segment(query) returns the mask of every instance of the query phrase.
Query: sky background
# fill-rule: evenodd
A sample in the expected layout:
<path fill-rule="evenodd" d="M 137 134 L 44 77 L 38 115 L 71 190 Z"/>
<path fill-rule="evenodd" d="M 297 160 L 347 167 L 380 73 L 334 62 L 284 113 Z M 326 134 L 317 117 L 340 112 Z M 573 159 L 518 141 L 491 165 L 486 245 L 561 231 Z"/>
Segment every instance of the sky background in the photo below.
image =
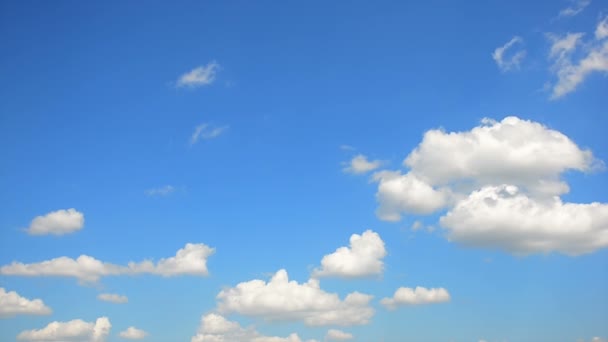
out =
<path fill-rule="evenodd" d="M 147 331 L 146 341 L 187 341 L 197 334 L 202 316 L 217 311 L 219 292 L 255 279 L 266 281 L 282 268 L 299 284 L 307 282 L 323 257 L 349 245 L 350 236 L 371 230 L 381 237 L 386 251 L 382 271 L 359 277 L 322 277 L 321 290 L 344 297 L 354 291 L 372 295 L 373 316 L 366 324 L 309 326 L 303 319 L 276 320 L 257 313 L 223 312 L 225 318 L 265 335 L 285 337 L 294 332 L 303 340 L 324 341 L 329 328 L 352 334 L 355 341 L 592 341 L 593 337 L 608 338 L 608 213 L 608 174 L 602 166 L 582 173 L 565 166 L 558 174 L 571 188 L 560 200 L 575 203 L 599 202 L 604 211 L 596 216 L 599 243 L 589 252 L 570 256 L 557 248 L 521 254 L 495 247 L 455 242 L 438 222 L 451 206 L 426 214 L 404 211 L 400 221 L 386 221 L 377 215 L 379 187 L 373 176 L 379 170 L 409 170 L 402 162 L 422 141 L 426 131 L 441 128 L 448 132 L 465 132 L 481 125 L 482 118 L 519 117 L 565 135 L 582 150 L 590 150 L 597 161 L 608 161 L 608 79 L 608 42 L 598 33 L 608 12 L 608 1 L 434 1 L 423 2 L 317 1 L 187 1 L 171 4 L 160 2 L 0 1 L 0 267 L 16 262 L 29 264 L 64 256 L 75 259 L 82 254 L 116 265 L 171 257 L 188 243 L 203 244 L 216 250 L 206 260 L 207 274 L 186 274 L 168 277 L 151 274 L 108 276 L 87 284 L 67 276 L 16 276 L 0 270 L 0 287 L 31 300 L 40 298 L 53 314 L 19 314 L 0 317 L 0 341 L 14 341 L 22 331 L 43 329 L 48 323 L 109 317 L 112 327 L 105 341 L 122 341 L 118 334 L 131 326 Z M 387 309 L 380 302 L 401 287 L 446 288 L 450 301 Z M 72 208 L 83 214 L 85 223 L 67 234 L 32 234 L 26 231 L 36 217 Z M 560 70 L 569 70 L 594 52 L 598 52 L 595 65 L 581 71 L 583 79 L 564 95 L 554 96 Z M 560 38 L 577 32 L 585 33 L 562 60 L 550 53 Z M 365 156 L 370 168 L 360 172 L 346 169 L 355 156 Z M 119 304 L 98 300 L 100 292 L 128 296 L 128 303 Z M 492 54 L 515 37 L 520 38 L 507 48 L 502 68 Z M 422 229 L 411 229 L 417 220 Z"/>

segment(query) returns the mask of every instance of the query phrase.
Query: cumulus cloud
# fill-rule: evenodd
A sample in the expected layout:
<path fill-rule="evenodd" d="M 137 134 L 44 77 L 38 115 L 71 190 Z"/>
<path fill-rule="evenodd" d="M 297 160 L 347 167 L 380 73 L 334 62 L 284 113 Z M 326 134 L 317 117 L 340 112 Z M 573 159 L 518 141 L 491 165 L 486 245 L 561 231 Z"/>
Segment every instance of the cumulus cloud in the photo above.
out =
<path fill-rule="evenodd" d="M 88 322 L 78 319 L 65 322 L 52 322 L 45 327 L 39 330 L 35 330 L 23 331 L 17 336 L 17 340 L 22 341 L 66 342 L 101 342 L 105 341 L 111 329 L 111 323 L 107 317 L 100 317 L 94 322 Z"/>
<path fill-rule="evenodd" d="M 374 313 L 374 309 L 369 306 L 372 296 L 356 292 L 349 293 L 342 301 L 336 293 L 329 293 L 322 290 L 317 279 L 311 279 L 307 282 L 300 284 L 295 281 L 289 281 L 288 275 L 285 270 L 280 270 L 267 282 L 260 280 L 253 280 L 240 283 L 235 287 L 222 290 L 218 295 L 218 308 L 221 313 L 238 313 L 243 315 L 259 317 L 269 320 L 301 320 L 308 326 L 322 326 L 331 325 L 346 326 L 367 324 Z"/>
<path fill-rule="evenodd" d="M 449 190 L 442 188 L 435 188 L 421 179 L 411 172 L 404 175 L 399 171 L 381 171 L 374 174 L 372 178 L 376 182 L 378 182 L 378 190 L 376 194 L 376 198 L 380 205 L 376 212 L 377 216 L 381 219 L 387 221 L 399 221 L 401 218 L 401 213 L 424 214 L 429 214 L 447 205 L 451 197 Z"/>
<path fill-rule="evenodd" d="M 181 75 L 178 79 L 176 83 L 177 87 L 183 87 L 194 88 L 198 87 L 212 84 L 215 80 L 216 76 L 220 69 L 220 66 L 217 62 L 213 61 L 203 66 L 199 66 L 188 72 Z"/>
<path fill-rule="evenodd" d="M 190 139 L 190 144 L 193 145 L 197 143 L 201 138 L 207 140 L 215 138 L 221 135 L 224 131 L 228 129 L 228 126 L 224 126 L 218 127 L 212 125 L 208 123 L 203 123 L 197 126 L 196 126 L 194 131 Z"/>
<path fill-rule="evenodd" d="M 597 25 L 594 37 L 590 39 L 584 44 L 581 43 L 584 33 L 569 33 L 563 36 L 558 36 L 550 34 L 548 36 L 552 44 L 549 55 L 549 57 L 553 62 L 551 70 L 558 79 L 552 85 L 552 90 L 551 99 L 556 99 L 574 91 L 590 75 L 594 73 L 604 73 L 608 72 L 608 33 L 608 16 L 602 19 Z"/>
<path fill-rule="evenodd" d="M 559 196 L 569 192 L 569 186 L 561 177 L 564 172 L 571 171 L 590 172 L 604 168 L 603 163 L 595 158 L 590 150 L 582 149 L 564 134 L 539 123 L 514 117 L 507 117 L 499 122 L 489 119 L 483 119 L 481 125 L 465 132 L 446 132 L 442 130 L 430 130 L 425 133 L 421 143 L 406 157 L 403 164 L 410 171 L 403 175 L 400 171 L 379 171 L 371 178 L 379 182 L 376 196 L 379 204 L 377 215 L 383 220 L 398 221 L 402 214 L 429 214 L 446 208 L 448 212 L 439 220 L 450 240 L 472 246 L 498 248 L 517 254 L 558 252 L 570 255 L 588 253 L 606 246 L 606 234 L 608 226 L 605 216 L 606 204 L 596 203 L 587 204 L 563 203 Z M 557 47 L 554 53 L 559 54 L 575 45 L 575 37 Z"/>
<path fill-rule="evenodd" d="M 213 254 L 215 250 L 203 244 L 197 244 L 187 243 L 185 247 L 177 251 L 175 257 L 160 259 L 157 263 L 147 260 L 140 262 L 129 262 L 127 266 L 123 266 L 100 261 L 90 256 L 82 255 L 75 259 L 67 257 L 61 257 L 37 263 L 27 264 L 16 262 L 0 267 L 0 274 L 12 276 L 26 276 L 30 277 L 43 276 L 70 277 L 76 278 L 82 283 L 88 283 L 97 282 L 101 277 L 108 276 L 146 274 L 152 274 L 166 277 L 184 275 L 193 275 L 204 276 L 208 275 L 207 264 L 207 258 Z"/>
<path fill-rule="evenodd" d="M 53 311 L 48 307 L 47 307 L 41 299 L 35 299 L 31 300 L 23 297 L 14 291 L 7 292 L 4 288 L 0 288 L 0 318 L 4 318 L 13 317 L 17 315 L 50 315 Z"/>
<path fill-rule="evenodd" d="M 541 124 L 511 116 L 504 118 L 500 123 L 490 119 L 483 119 L 481 125 L 465 132 L 446 132 L 442 130 L 430 130 L 425 133 L 422 142 L 404 159 L 404 165 L 411 170 L 404 175 L 399 171 L 379 171 L 372 178 L 379 183 L 376 195 L 379 206 L 377 213 L 382 220 L 399 221 L 402 213 L 419 214 L 430 214 L 440 209 L 448 207 L 462 197 L 486 184 L 512 184 L 520 186 L 528 192 L 549 197 L 569 192 L 569 186 L 559 178 L 562 173 L 569 170 L 588 172 L 602 164 L 594 158 L 591 151 L 582 149 L 566 136 Z"/>
<path fill-rule="evenodd" d="M 31 221 L 29 228 L 26 230 L 29 235 L 62 235 L 75 232 L 83 228 L 84 224 L 84 214 L 73 208 L 65 210 L 59 210 L 47 213 L 46 215 L 38 216 Z"/>
<path fill-rule="evenodd" d="M 221 315 L 215 313 L 211 313 L 202 316 L 200 324 L 196 335 L 191 338 L 191 342 L 221 342 L 225 341 L 254 342 L 303 342 L 297 334 L 293 333 L 286 337 L 277 337 L 265 336 L 261 334 L 252 327 L 243 328 L 239 323 L 228 320 Z M 312 340 L 306 342 L 317 342 Z"/>
<path fill-rule="evenodd" d="M 349 165 L 342 169 L 345 173 L 361 174 L 366 173 L 374 170 L 380 167 L 383 163 L 379 160 L 369 161 L 365 155 L 359 154 L 351 159 L 351 161 L 347 163 Z"/>
<path fill-rule="evenodd" d="M 415 289 L 404 287 L 399 287 L 391 298 L 383 298 L 380 303 L 389 309 L 395 309 L 400 306 L 429 304 L 442 303 L 450 301 L 450 294 L 445 288 L 433 288 L 429 289 L 422 287 L 416 287 Z"/>
<path fill-rule="evenodd" d="M 573 0 L 571 1 L 572 5 L 568 7 L 561 10 L 558 15 L 558 18 L 571 17 L 578 15 L 581 12 L 591 3 L 591 0 Z"/>
<path fill-rule="evenodd" d="M 138 329 L 132 326 L 130 327 L 129 327 L 125 330 L 119 333 L 119 337 L 126 339 L 137 340 L 144 339 L 149 334 L 145 331 L 140 329 Z"/>
<path fill-rule="evenodd" d="M 106 293 L 102 293 L 97 296 L 98 300 L 114 303 L 121 304 L 128 303 L 128 297 L 126 296 L 115 294 Z"/>
<path fill-rule="evenodd" d="M 510 41 L 499 47 L 494 50 L 492 57 L 501 71 L 505 72 L 516 69 L 519 69 L 520 64 L 526 55 L 526 51 L 523 49 L 519 49 L 519 50 L 509 54 L 509 51 L 512 51 L 515 47 L 515 46 L 523 44 L 523 39 L 518 36 L 514 36 Z"/>
<path fill-rule="evenodd" d="M 544 200 L 536 200 L 524 194 L 515 186 L 503 185 L 486 187 L 472 193 L 440 219 L 441 225 L 448 230 L 448 236 L 450 240 L 473 246 L 497 248 L 518 254 L 528 254 L 536 252 L 550 252 L 555 251 L 570 255 L 589 253 L 608 246 L 608 204 L 593 203 L 589 204 L 563 203 L 558 196 Z"/>
<path fill-rule="evenodd" d="M 331 329 L 327 332 L 326 336 L 326 340 L 335 341 L 342 341 L 349 340 L 353 339 L 353 335 L 349 333 L 344 332 L 340 330 L 335 329 Z"/>
<path fill-rule="evenodd" d="M 158 196 L 166 196 L 174 192 L 175 191 L 175 187 L 171 185 L 167 185 L 162 187 L 147 189 L 145 192 L 146 195 L 151 197 Z"/>
<path fill-rule="evenodd" d="M 382 259 L 387 255 L 384 243 L 378 234 L 370 230 L 366 230 L 362 235 L 354 234 L 350 236 L 350 247 L 339 247 L 334 253 L 326 255 L 322 258 L 321 264 L 321 268 L 313 270 L 313 277 L 331 277 L 331 276 L 348 278 L 365 277 L 375 275 L 382 274 L 384 267 Z"/>

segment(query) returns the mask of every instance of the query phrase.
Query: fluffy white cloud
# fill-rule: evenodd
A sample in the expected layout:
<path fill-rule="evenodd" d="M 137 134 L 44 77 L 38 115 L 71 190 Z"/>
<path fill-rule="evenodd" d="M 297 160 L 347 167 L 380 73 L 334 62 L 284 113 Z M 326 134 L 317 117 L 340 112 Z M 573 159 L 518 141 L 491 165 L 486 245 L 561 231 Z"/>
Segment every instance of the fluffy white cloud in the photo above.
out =
<path fill-rule="evenodd" d="M 365 155 L 359 154 L 351 159 L 347 166 L 343 170 L 344 172 L 356 174 L 361 174 L 369 172 L 379 168 L 383 163 L 379 160 L 369 161 Z"/>
<path fill-rule="evenodd" d="M 442 130 L 430 130 L 425 133 L 422 142 L 404 159 L 404 165 L 411 171 L 404 175 L 397 171 L 379 171 L 373 177 L 379 184 L 376 196 L 379 203 L 377 214 L 382 220 L 399 221 L 402 213 L 427 214 L 449 206 L 479 187 L 489 184 L 515 184 L 529 192 L 537 195 L 550 197 L 568 192 L 570 187 L 560 179 L 560 174 L 568 170 L 590 171 L 599 165 L 589 150 L 582 150 L 565 135 L 538 123 L 513 117 L 506 117 L 500 122 L 484 119 L 481 125 L 464 132 L 446 132 Z"/>
<path fill-rule="evenodd" d="M 377 210 L 376 213 L 379 218 L 386 221 L 399 221 L 401 218 L 401 213 L 429 214 L 447 205 L 451 197 L 450 191 L 443 189 L 436 189 L 431 185 L 418 178 L 414 173 L 408 173 L 404 175 L 397 171 L 381 171 L 374 174 L 372 179 L 378 183 L 378 190 L 376 194 L 376 198 L 380 205 Z"/>
<path fill-rule="evenodd" d="M 148 333 L 143 330 L 135 328 L 136 327 L 130 326 L 132 327 L 128 327 L 125 331 L 120 332 L 119 335 L 121 338 L 128 339 L 137 340 L 144 339 L 147 335 L 148 337 Z"/>
<path fill-rule="evenodd" d="M 363 234 L 353 234 L 350 238 L 350 247 L 339 247 L 334 253 L 326 255 L 322 258 L 321 264 L 321 268 L 313 270 L 313 277 L 323 277 L 330 276 L 350 278 L 371 276 L 381 274 L 384 267 L 382 259 L 386 256 L 385 244 L 377 233 L 367 229 Z"/>
<path fill-rule="evenodd" d="M 559 181 L 560 174 L 567 170 L 590 171 L 594 165 L 595 160 L 590 150 L 582 150 L 571 140 L 559 131 L 553 130 L 539 123 L 510 116 L 499 122 L 489 119 L 482 120 L 482 124 L 469 131 L 448 133 L 441 130 L 430 130 L 425 133 L 422 142 L 407 157 L 404 162 L 418 178 L 432 186 L 449 185 L 456 190 L 472 183 L 474 188 L 484 184 L 508 183 L 526 186 L 530 191 L 545 192 L 550 195 L 560 194 L 567 191 L 567 186 Z"/>
<path fill-rule="evenodd" d="M 326 340 L 341 341 L 343 341 L 353 339 L 353 335 L 349 333 L 344 332 L 340 330 L 335 329 L 331 329 L 327 332 L 326 336 Z"/>
<path fill-rule="evenodd" d="M 57 235 L 62 235 L 74 232 L 80 230 L 84 225 L 84 214 L 73 208 L 65 210 L 59 210 L 48 213 L 43 216 L 38 216 L 31 221 L 29 228 L 26 230 L 29 235 L 46 235 L 50 234 Z"/>
<path fill-rule="evenodd" d="M 575 90 L 590 74 L 598 72 L 603 73 L 608 72 L 608 36 L 608 17 L 604 17 L 598 24 L 596 28 L 594 37 L 584 44 L 580 44 L 583 33 L 569 33 L 562 37 L 558 37 L 554 35 L 549 35 L 549 38 L 552 42 L 552 46 L 548 57 L 553 60 L 553 65 L 551 69 L 557 77 L 557 81 L 552 86 L 552 90 L 551 99 L 557 99 Z M 584 45 L 584 48 L 577 48 L 582 45 Z M 575 54 L 578 58 L 574 58 Z"/>
<path fill-rule="evenodd" d="M 334 325 L 345 326 L 367 324 L 374 313 L 374 309 L 369 306 L 372 296 L 356 292 L 350 293 L 342 301 L 337 294 L 323 291 L 317 279 L 311 279 L 307 282 L 300 284 L 295 281 L 289 281 L 288 275 L 285 270 L 280 270 L 267 282 L 260 280 L 254 280 L 240 283 L 235 287 L 222 290 L 217 297 L 219 311 L 225 313 L 233 312 L 249 316 L 262 317 L 269 320 L 303 320 L 305 324 L 312 326 Z"/>
<path fill-rule="evenodd" d="M 515 186 L 502 185 L 485 187 L 478 191 L 471 193 L 469 197 L 460 202 L 444 216 L 440 220 L 441 225 L 448 230 L 448 236 L 450 240 L 473 246 L 497 248 L 518 254 L 527 254 L 537 252 L 547 253 L 555 251 L 570 255 L 577 255 L 594 251 L 600 248 L 608 247 L 608 204 L 593 203 L 589 204 L 564 203 L 557 197 L 537 201 L 523 193 Z"/>
<path fill-rule="evenodd" d="M 202 86 L 211 84 L 215 80 L 217 72 L 220 70 L 220 66 L 217 62 L 213 61 L 206 65 L 197 67 L 190 71 L 180 76 L 176 83 L 177 87 L 185 87 L 194 88 Z"/>
<path fill-rule="evenodd" d="M 131 262 L 126 266 L 117 265 L 100 261 L 90 256 L 82 255 L 75 259 L 67 257 L 60 257 L 38 263 L 27 264 L 16 262 L 0 267 L 0 274 L 14 276 L 49 276 L 72 277 L 76 278 L 82 283 L 89 283 L 98 281 L 101 277 L 115 275 L 155 274 L 166 277 L 182 275 L 193 275 L 204 276 L 208 275 L 207 264 L 207 258 L 213 254 L 215 250 L 203 244 L 196 244 L 188 243 L 172 257 L 164 259 L 160 259 L 157 263 L 147 260 L 137 263 Z"/>
<path fill-rule="evenodd" d="M 45 305 L 41 299 L 35 299 L 31 300 L 20 296 L 17 292 L 13 291 L 7 292 L 4 288 L 0 288 L 0 318 L 12 317 L 18 315 L 50 315 L 53 311 Z"/>
<path fill-rule="evenodd" d="M 572 17 L 575 16 L 584 10 L 591 2 L 591 0 L 572 0 L 572 6 L 570 6 L 561 10 L 558 15 L 558 18 L 568 17 Z"/>
<path fill-rule="evenodd" d="M 588 253 L 607 246 L 606 233 L 608 226 L 605 215 L 608 204 L 595 203 L 587 204 L 563 203 L 559 196 L 569 192 L 569 186 L 560 176 L 567 171 L 589 172 L 605 168 L 603 163 L 595 158 L 590 150 L 581 149 L 565 135 L 539 123 L 508 116 L 499 122 L 484 118 L 481 125 L 465 132 L 446 132 L 442 130 L 430 130 L 425 133 L 422 142 L 404 159 L 404 166 L 410 169 L 404 176 L 400 171 L 379 171 L 372 178 L 379 182 L 376 196 L 379 203 L 377 214 L 383 220 L 398 221 L 403 213 L 428 214 L 441 209 L 449 210 L 439 221 L 447 231 L 449 240 L 477 247 L 500 248 L 515 254 L 544 253 L 555 251 L 571 255 Z M 571 49 L 576 38 L 572 38 L 555 49 L 555 55 Z"/>
<path fill-rule="evenodd" d="M 211 313 L 202 316 L 199 328 L 196 335 L 191 338 L 191 342 L 228 342 L 232 341 L 247 342 L 300 342 L 302 341 L 298 335 L 293 333 L 286 337 L 275 337 L 265 336 L 256 331 L 253 327 L 249 327 L 245 328 L 241 327 L 239 323 L 228 320 L 219 314 Z M 307 342 L 315 342 L 312 339 Z"/>
<path fill-rule="evenodd" d="M 526 55 L 526 52 L 523 48 L 507 56 L 508 51 L 513 49 L 515 45 L 523 44 L 523 41 L 521 37 L 515 36 L 510 41 L 499 47 L 495 49 L 492 55 L 493 58 L 500 70 L 504 72 L 509 71 L 515 69 L 519 69 L 521 62 Z"/>
<path fill-rule="evenodd" d="M 422 287 L 416 287 L 415 289 L 403 287 L 399 287 L 391 298 L 384 298 L 381 300 L 381 304 L 390 309 L 394 309 L 399 306 L 412 305 L 418 305 L 427 304 L 442 303 L 450 301 L 450 295 L 446 289 L 442 288 L 433 288 L 429 289 Z"/>
<path fill-rule="evenodd" d="M 194 131 L 190 139 L 190 144 L 193 145 L 197 143 L 199 139 L 209 140 L 217 137 L 221 135 L 224 131 L 228 129 L 228 126 L 223 126 L 219 127 L 213 126 L 208 123 L 203 123 L 197 126 L 196 126 Z"/>
<path fill-rule="evenodd" d="M 45 327 L 39 330 L 35 330 L 23 331 L 17 336 L 17 340 L 22 341 L 67 342 L 100 342 L 105 341 L 111 329 L 111 323 L 107 317 L 100 317 L 94 322 L 88 322 L 78 319 L 65 322 L 52 322 Z"/>
<path fill-rule="evenodd" d="M 167 185 L 161 187 L 148 189 L 145 192 L 146 195 L 151 197 L 156 196 L 166 196 L 174 192 L 175 191 L 175 187 L 171 185 Z"/>
<path fill-rule="evenodd" d="M 126 296 L 116 294 L 104 293 L 98 295 L 97 298 L 102 301 L 110 302 L 120 304 L 128 303 L 128 297 Z"/>

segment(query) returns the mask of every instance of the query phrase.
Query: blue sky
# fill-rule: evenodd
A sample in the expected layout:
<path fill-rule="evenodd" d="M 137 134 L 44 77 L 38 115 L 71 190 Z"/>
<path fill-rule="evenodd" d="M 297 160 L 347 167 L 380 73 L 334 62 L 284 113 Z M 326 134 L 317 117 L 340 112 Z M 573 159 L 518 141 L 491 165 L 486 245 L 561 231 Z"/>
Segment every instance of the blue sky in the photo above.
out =
<path fill-rule="evenodd" d="M 1 1 L 0 6 L 0 160 L 0 341 L 118 341 L 142 338 L 146 341 L 488 341 L 603 341 L 608 338 L 608 205 L 607 140 L 608 3 L 602 1 L 557 1 L 299 2 L 243 1 L 221 2 L 47 2 Z"/>

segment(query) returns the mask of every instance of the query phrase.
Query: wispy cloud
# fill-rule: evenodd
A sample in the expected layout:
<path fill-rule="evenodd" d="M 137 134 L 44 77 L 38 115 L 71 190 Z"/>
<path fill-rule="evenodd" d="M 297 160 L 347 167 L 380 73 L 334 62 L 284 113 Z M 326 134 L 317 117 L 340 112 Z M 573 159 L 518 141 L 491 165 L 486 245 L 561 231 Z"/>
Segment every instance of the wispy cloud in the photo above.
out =
<path fill-rule="evenodd" d="M 513 49 L 515 45 L 519 44 L 523 44 L 523 39 L 518 36 L 514 36 L 510 41 L 494 50 L 492 57 L 501 71 L 505 72 L 516 69 L 519 69 L 521 61 L 525 58 L 526 54 L 526 50 L 522 49 L 511 54 L 507 55 L 509 50 Z"/>
<path fill-rule="evenodd" d="M 563 36 L 558 36 L 549 34 L 548 37 L 552 44 L 548 58 L 554 62 L 550 70 L 557 76 L 557 81 L 552 84 L 552 89 L 551 100 L 557 99 L 575 90 L 590 74 L 598 72 L 608 72 L 608 38 L 608 16 L 605 16 L 597 25 L 594 36 L 586 42 L 582 42 L 583 33 L 569 33 Z"/>
<path fill-rule="evenodd" d="M 162 187 L 147 189 L 145 192 L 146 195 L 151 197 L 156 196 L 166 196 L 174 192 L 175 191 L 175 187 L 171 185 L 167 185 Z"/>
<path fill-rule="evenodd" d="M 208 123 L 203 123 L 197 126 L 196 126 L 194 131 L 190 139 L 190 145 L 196 144 L 200 139 L 209 140 L 215 138 L 219 136 L 227 130 L 230 126 L 214 126 Z"/>
<path fill-rule="evenodd" d="M 212 84 L 215 80 L 217 74 L 221 68 L 217 62 L 213 61 L 206 65 L 197 67 L 188 72 L 185 73 L 179 77 L 176 83 L 176 87 L 180 87 L 196 88 L 198 87 Z"/>
<path fill-rule="evenodd" d="M 561 10 L 558 15 L 558 18 L 571 17 L 575 16 L 582 12 L 591 2 L 591 0 L 574 0 L 570 1 L 572 5 L 568 7 Z"/>

